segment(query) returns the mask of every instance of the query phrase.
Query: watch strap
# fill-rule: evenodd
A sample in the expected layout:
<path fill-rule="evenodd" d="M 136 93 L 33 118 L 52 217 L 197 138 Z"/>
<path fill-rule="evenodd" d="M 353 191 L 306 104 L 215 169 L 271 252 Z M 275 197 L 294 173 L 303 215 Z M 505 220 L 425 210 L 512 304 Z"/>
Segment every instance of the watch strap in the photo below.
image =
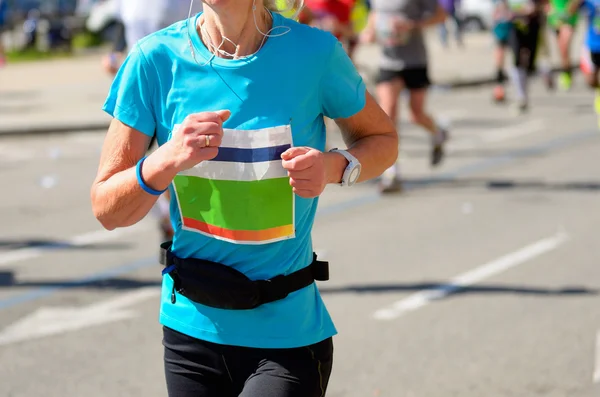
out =
<path fill-rule="evenodd" d="M 348 161 L 350 164 L 354 163 L 358 163 L 358 159 L 351 154 L 346 150 L 342 150 L 335 148 L 333 149 L 331 149 L 330 152 L 334 152 L 342 154 Z"/>
<path fill-rule="evenodd" d="M 345 157 L 349 164 L 345 167 L 340 184 L 342 186 L 347 186 L 353 184 L 348 180 L 350 176 L 350 171 L 355 167 L 360 166 L 360 163 L 356 157 L 355 157 L 347 151 L 334 148 L 329 151 L 332 152 L 339 153 Z"/>

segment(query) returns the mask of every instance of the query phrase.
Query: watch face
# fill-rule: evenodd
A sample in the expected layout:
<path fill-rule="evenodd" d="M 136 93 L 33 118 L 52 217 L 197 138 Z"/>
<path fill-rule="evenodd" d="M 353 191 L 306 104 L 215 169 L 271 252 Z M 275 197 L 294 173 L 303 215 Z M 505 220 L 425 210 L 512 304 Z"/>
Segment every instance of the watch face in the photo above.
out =
<path fill-rule="evenodd" d="M 349 176 L 349 182 L 350 184 L 354 184 L 359 177 L 360 173 L 360 166 L 357 166 L 353 168 Z"/>

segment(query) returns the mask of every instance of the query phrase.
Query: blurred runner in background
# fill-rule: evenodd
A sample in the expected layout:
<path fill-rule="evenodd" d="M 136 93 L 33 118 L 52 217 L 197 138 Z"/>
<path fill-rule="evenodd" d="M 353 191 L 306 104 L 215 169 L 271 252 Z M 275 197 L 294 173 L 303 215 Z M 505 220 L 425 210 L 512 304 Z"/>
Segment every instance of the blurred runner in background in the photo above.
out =
<path fill-rule="evenodd" d="M 496 77 L 496 84 L 494 88 L 493 95 L 494 100 L 498 103 L 504 102 L 506 98 L 505 85 L 507 78 L 505 71 L 504 72 L 506 51 L 509 45 L 509 39 L 513 29 L 512 16 L 507 0 L 494 0 L 493 22 L 494 21 L 493 29 L 496 45 L 495 53 Z"/>
<path fill-rule="evenodd" d="M 113 38 L 113 46 L 112 51 L 103 58 L 102 63 L 105 72 L 113 76 L 115 75 L 126 56 L 127 52 L 127 45 L 125 35 L 125 27 L 122 21 L 118 20 L 116 24 L 114 37 Z"/>
<path fill-rule="evenodd" d="M 569 90 L 572 84 L 571 71 L 572 66 L 570 56 L 570 49 L 575 27 L 576 27 L 578 20 L 577 14 L 568 14 L 567 7 L 569 0 L 549 0 L 548 22 L 550 27 L 555 31 L 558 42 L 558 47 L 561 60 L 561 71 L 559 75 L 558 84 L 562 90 Z"/>
<path fill-rule="evenodd" d="M 323 30 L 329 31 L 343 43 L 347 51 L 349 57 L 353 60 L 353 54 L 358 42 L 352 21 L 352 12 L 357 0 L 305 0 L 305 11 L 301 18 L 301 22 L 318 27 Z"/>
<path fill-rule="evenodd" d="M 600 0 L 571 0 L 567 7 L 567 11 L 564 16 L 565 20 L 569 21 L 573 15 L 575 15 L 581 7 L 586 11 L 588 21 L 587 24 L 587 34 L 585 39 L 584 52 L 582 56 L 581 68 L 588 82 L 589 86 L 595 89 L 595 110 L 598 117 L 599 127 L 600 125 L 600 89 L 599 85 L 600 55 Z"/>
<path fill-rule="evenodd" d="M 406 88 L 410 94 L 410 113 L 412 121 L 425 129 L 431 135 L 431 166 L 438 166 L 444 158 L 444 145 L 449 136 L 448 132 L 431 117 L 426 110 L 426 98 L 430 82 L 428 72 L 428 60 L 423 30 L 444 22 L 446 18 L 446 13 L 436 0 L 371 0 L 372 7 L 368 24 L 360 38 L 367 43 L 378 41 L 382 44 L 382 53 L 376 91 L 380 105 L 397 126 L 399 120 L 398 109 L 400 93 Z M 400 172 L 397 163 L 383 174 L 379 189 L 383 193 L 401 191 Z"/>
<path fill-rule="evenodd" d="M 457 43 L 459 47 L 463 47 L 464 44 L 463 39 L 463 25 L 460 17 L 458 13 L 458 10 L 460 6 L 460 0 L 439 0 L 440 5 L 443 7 L 447 14 L 454 23 L 454 28 L 455 38 Z M 448 32 L 448 19 L 446 21 L 440 24 L 439 27 L 441 40 L 444 47 L 449 47 Z"/>
<path fill-rule="evenodd" d="M 529 76 L 536 71 L 536 57 L 538 53 L 541 35 L 543 31 L 544 11 L 547 4 L 547 0 L 506 0 L 512 15 L 513 28 L 510 36 L 509 43 L 513 53 L 514 61 L 514 66 L 511 70 L 511 74 L 517 93 L 517 111 L 519 114 L 528 111 L 529 107 L 529 92 L 528 88 Z"/>
<path fill-rule="evenodd" d="M 188 14 L 190 5 L 189 0 L 117 0 L 117 12 L 120 23 L 118 27 L 114 43 L 113 51 L 104 58 L 103 63 L 105 70 L 114 76 L 126 56 L 127 49 L 132 48 L 136 42 L 146 36 L 170 25 L 178 21 L 185 19 Z M 202 1 L 194 2 L 193 14 L 202 11 Z"/>

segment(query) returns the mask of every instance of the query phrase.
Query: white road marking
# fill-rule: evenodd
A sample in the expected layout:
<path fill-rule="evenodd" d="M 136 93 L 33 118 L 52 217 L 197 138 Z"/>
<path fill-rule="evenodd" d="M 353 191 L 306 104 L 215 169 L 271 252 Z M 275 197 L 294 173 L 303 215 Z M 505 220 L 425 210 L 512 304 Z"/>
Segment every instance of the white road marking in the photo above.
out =
<path fill-rule="evenodd" d="M 596 336 L 595 355 L 595 364 L 593 376 L 593 383 L 596 383 L 594 384 L 600 383 L 600 331 L 598 331 Z"/>
<path fill-rule="evenodd" d="M 82 247 L 86 245 L 105 242 L 118 239 L 126 235 L 140 231 L 141 228 L 146 226 L 141 223 L 127 228 L 122 228 L 111 231 L 104 230 L 100 230 L 75 236 L 69 239 L 60 242 L 56 245 L 23 248 L 10 251 L 4 253 L 0 253 L 0 269 L 4 268 L 13 267 L 15 262 L 20 262 L 38 257 L 54 250 L 60 250 L 63 244 L 72 247 Z"/>
<path fill-rule="evenodd" d="M 438 299 L 443 298 L 470 285 L 471 285 L 515 267 L 547 252 L 554 250 L 568 240 L 568 236 L 564 233 L 560 233 L 551 237 L 540 240 L 523 248 L 494 260 L 472 270 L 453 278 L 446 284 L 420 291 L 375 312 L 373 317 L 378 320 L 392 320 L 404 314 L 421 308 Z"/>
<path fill-rule="evenodd" d="M 147 287 L 119 295 L 110 299 L 79 308 L 68 307 L 62 308 L 41 308 L 6 328 L 0 332 L 0 346 L 63 333 L 71 331 L 75 331 L 97 325 L 128 319 L 137 316 L 136 312 L 124 309 L 160 295 L 160 287 Z"/>

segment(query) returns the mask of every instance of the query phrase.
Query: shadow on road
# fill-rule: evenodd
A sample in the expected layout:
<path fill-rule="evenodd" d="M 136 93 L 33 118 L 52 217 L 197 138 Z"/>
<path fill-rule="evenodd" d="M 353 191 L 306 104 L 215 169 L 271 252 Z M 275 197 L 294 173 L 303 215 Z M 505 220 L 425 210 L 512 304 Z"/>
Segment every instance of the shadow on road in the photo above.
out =
<path fill-rule="evenodd" d="M 425 290 L 453 291 L 447 295 L 482 294 L 511 294 L 545 296 L 567 296 L 598 295 L 600 289 L 591 288 L 583 286 L 567 286 L 556 288 L 549 288 L 515 285 L 477 285 L 464 287 L 446 283 L 425 282 L 421 283 L 385 284 L 357 285 L 352 285 L 336 287 L 327 287 L 322 285 L 318 288 L 322 294 L 369 294 L 399 292 L 415 292 Z M 95 281 L 65 281 L 59 280 L 49 281 L 17 281 L 14 277 L 13 272 L 0 272 L 0 288 L 47 288 L 99 290 L 108 290 L 121 291 L 154 286 L 159 287 L 162 280 L 144 280 L 118 277 Z"/>
<path fill-rule="evenodd" d="M 525 180 L 503 179 L 471 178 L 450 179 L 438 178 L 432 178 L 414 179 L 406 178 L 403 182 L 405 187 L 415 189 L 419 189 L 431 187 L 456 188 L 463 188 L 482 187 L 490 190 L 507 191 L 505 190 L 571 191 L 594 192 L 600 191 L 600 181 L 583 181 L 561 182 L 549 182 L 541 180 Z"/>
<path fill-rule="evenodd" d="M 20 281 L 16 280 L 12 271 L 0 272 L 0 288 L 38 288 L 81 289 L 112 290 L 120 291 L 121 290 L 130 290 L 144 287 L 161 286 L 161 279 L 149 280 L 115 277 L 102 280 L 97 280 L 91 281 L 87 280 L 79 281 L 57 280 L 50 280 L 38 281 L 34 280 Z"/>
<path fill-rule="evenodd" d="M 68 242 L 57 240 L 46 239 L 30 238 L 31 239 L 9 240 L 0 240 L 0 252 L 3 250 L 15 250 L 27 248 L 62 249 L 127 249 L 131 247 L 131 244 L 117 243 L 77 244 L 73 244 Z"/>
<path fill-rule="evenodd" d="M 537 150 L 524 150 L 516 148 L 508 148 L 486 149 L 482 148 L 470 149 L 462 149 L 449 147 L 447 150 L 447 154 L 448 158 L 467 158 L 486 159 L 486 160 L 499 158 L 541 158 L 551 156 L 548 152 Z M 422 149 L 402 149 L 401 157 L 416 159 L 421 159 L 428 160 L 431 154 L 429 147 Z"/>
<path fill-rule="evenodd" d="M 353 285 L 337 287 L 319 287 L 320 293 L 325 294 L 356 293 L 361 294 L 400 292 L 406 291 L 413 292 L 424 290 L 429 290 L 454 291 L 450 295 L 467 294 L 516 294 L 549 296 L 566 295 L 597 295 L 600 290 L 579 286 L 568 286 L 557 288 L 550 288 L 534 287 L 514 285 L 478 285 L 462 287 L 457 285 L 444 283 L 426 282 L 424 283 L 387 284 Z"/>

